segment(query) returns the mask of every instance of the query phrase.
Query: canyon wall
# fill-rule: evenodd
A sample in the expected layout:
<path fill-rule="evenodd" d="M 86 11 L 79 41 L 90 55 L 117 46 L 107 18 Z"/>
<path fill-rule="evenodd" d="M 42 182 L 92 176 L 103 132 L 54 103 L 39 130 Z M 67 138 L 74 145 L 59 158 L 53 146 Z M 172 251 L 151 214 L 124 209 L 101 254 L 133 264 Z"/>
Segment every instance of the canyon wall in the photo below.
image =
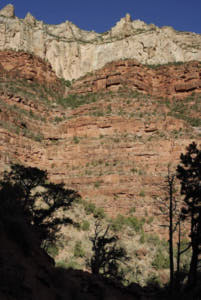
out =
<path fill-rule="evenodd" d="M 116 91 L 127 88 L 138 91 L 142 93 L 165 98 L 171 98 L 175 97 L 179 98 L 183 98 L 191 94 L 192 92 L 197 93 L 201 93 L 201 62 L 196 61 L 185 63 L 177 63 L 159 66 L 160 67 L 148 67 L 141 64 L 138 61 L 129 59 L 131 60 L 120 60 L 109 63 L 99 70 L 93 72 L 79 79 L 73 83 L 68 91 L 71 94 L 80 94 L 112 91 Z"/>
<path fill-rule="evenodd" d="M 136 208 L 136 216 L 158 216 L 158 202 L 163 196 L 164 179 L 167 174 L 167 166 L 171 163 L 174 171 L 178 163 L 180 155 L 192 141 L 200 142 L 201 125 L 200 120 L 201 97 L 200 92 L 201 70 L 199 62 L 191 62 L 183 64 L 164 66 L 154 69 L 148 69 L 135 61 L 129 60 L 119 61 L 108 64 L 97 72 L 75 82 L 72 86 L 76 95 L 71 95 L 60 102 L 59 91 L 55 90 L 55 84 L 59 89 L 59 82 L 52 69 L 38 58 L 26 53 L 6 51 L 0 53 L 0 171 L 5 170 L 11 162 L 17 162 L 24 165 L 38 167 L 48 171 L 49 179 L 56 183 L 64 182 L 67 187 L 78 191 L 84 199 L 94 202 L 111 216 L 129 213 L 130 208 Z M 90 87 L 95 94 L 83 94 Z M 122 86 L 118 93 L 114 90 Z M 159 86 L 158 91 L 153 88 Z M 169 95 L 169 99 L 164 98 Z"/>
<path fill-rule="evenodd" d="M 29 12 L 23 20 L 15 16 L 14 7 L 10 4 L 0 10 L 0 50 L 11 49 L 18 51 L 20 50 L 33 53 L 38 56 L 49 61 L 57 75 L 69 80 L 76 79 L 85 74 L 92 71 L 103 67 L 106 63 L 124 58 L 134 58 L 144 64 L 164 64 L 170 62 L 176 62 L 180 61 L 185 62 L 193 60 L 201 60 L 201 35 L 193 33 L 177 31 L 170 27 L 164 27 L 160 28 L 152 24 L 148 25 L 142 21 L 138 20 L 132 21 L 129 13 L 123 18 L 110 30 L 102 34 L 91 31 L 81 30 L 75 25 L 68 21 L 57 25 L 49 25 L 37 20 Z"/>

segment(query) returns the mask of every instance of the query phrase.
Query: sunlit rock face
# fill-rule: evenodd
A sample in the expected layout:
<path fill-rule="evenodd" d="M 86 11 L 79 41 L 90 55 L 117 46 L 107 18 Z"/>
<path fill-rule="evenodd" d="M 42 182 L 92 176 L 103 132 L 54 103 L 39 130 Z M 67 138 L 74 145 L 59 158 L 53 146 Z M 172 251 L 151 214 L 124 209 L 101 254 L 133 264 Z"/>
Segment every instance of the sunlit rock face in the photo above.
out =
<path fill-rule="evenodd" d="M 14 6 L 10 4 L 6 5 L 3 9 L 0 10 L 0 15 L 6 17 L 11 18 L 15 17 L 15 13 Z"/>
<path fill-rule="evenodd" d="M 138 20 L 132 21 L 131 16 L 128 14 L 123 18 L 109 31 L 101 34 L 93 31 L 85 31 L 80 29 L 75 25 L 68 21 L 57 25 L 49 25 L 37 20 L 29 13 L 22 19 L 15 17 L 14 8 L 11 4 L 0 10 L 0 50 L 11 49 L 28 51 L 50 62 L 57 75 L 66 79 L 76 79 L 85 74 L 92 71 L 103 67 L 106 63 L 124 58 L 134 58 L 144 64 L 162 64 L 170 62 L 197 60 L 201 60 L 201 36 L 195 33 L 183 32 L 179 32 L 170 27 L 165 27 L 159 28 L 152 24 L 148 25 L 142 21 Z"/>
<path fill-rule="evenodd" d="M 201 66 L 201 62 L 195 61 L 184 63 L 174 63 L 157 67 L 148 66 L 144 66 L 134 59 L 127 60 L 114 61 L 105 65 L 104 67 L 79 79 L 72 84 L 68 94 L 79 94 L 92 93 L 102 91 L 106 92 L 109 91 L 118 91 L 126 86 L 128 88 L 139 91 L 142 93 L 165 98 L 184 98 L 192 94 L 192 92 L 197 93 L 201 93 L 201 74 L 200 70 Z"/>

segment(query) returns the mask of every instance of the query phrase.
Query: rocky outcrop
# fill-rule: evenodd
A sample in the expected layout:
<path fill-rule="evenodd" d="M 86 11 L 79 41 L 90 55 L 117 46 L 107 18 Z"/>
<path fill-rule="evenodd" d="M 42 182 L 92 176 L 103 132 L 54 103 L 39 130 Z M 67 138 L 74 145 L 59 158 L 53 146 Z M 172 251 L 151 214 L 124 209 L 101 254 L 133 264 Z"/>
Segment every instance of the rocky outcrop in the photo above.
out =
<path fill-rule="evenodd" d="M 14 6 L 10 4 L 6 5 L 3 9 L 0 10 L 0 15 L 6 17 L 11 18 L 15 17 L 15 13 Z"/>
<path fill-rule="evenodd" d="M 126 87 L 130 89 L 139 91 L 153 96 L 164 97 L 185 97 L 193 91 L 199 93 L 201 92 L 201 63 L 196 61 L 183 64 L 172 64 L 153 68 L 144 66 L 135 60 L 120 60 L 120 61 L 109 63 L 103 68 L 88 75 L 74 83 L 68 93 L 75 93 L 79 94 L 86 93 L 92 93 L 102 91 L 117 91 Z"/>
<path fill-rule="evenodd" d="M 0 51 L 0 77 L 19 78 L 28 80 L 30 82 L 34 82 L 34 81 L 52 88 L 57 89 L 61 88 L 61 82 L 57 77 L 50 64 L 42 60 L 42 59 L 31 54 L 25 53 L 20 51 L 16 52 L 8 50 L 9 51 Z"/>
<path fill-rule="evenodd" d="M 124 58 L 134 58 L 144 64 L 162 64 L 170 62 L 201 60 L 201 35 L 187 32 L 179 32 L 170 27 L 164 27 L 160 28 L 152 24 L 148 25 L 142 21 L 137 20 L 133 21 L 128 13 L 125 18 L 123 18 L 112 28 L 107 32 L 100 34 L 93 31 L 85 31 L 80 29 L 75 25 L 68 21 L 57 25 L 48 25 L 36 20 L 29 12 L 24 19 L 20 19 L 14 16 L 14 9 L 12 5 L 9 5 L 0 11 L 0 50 L 10 49 L 17 50 L 22 50 L 26 52 L 31 52 L 40 57 L 49 61 L 57 75 L 66 79 L 76 79 L 87 73 L 103 67 L 106 63 Z"/>

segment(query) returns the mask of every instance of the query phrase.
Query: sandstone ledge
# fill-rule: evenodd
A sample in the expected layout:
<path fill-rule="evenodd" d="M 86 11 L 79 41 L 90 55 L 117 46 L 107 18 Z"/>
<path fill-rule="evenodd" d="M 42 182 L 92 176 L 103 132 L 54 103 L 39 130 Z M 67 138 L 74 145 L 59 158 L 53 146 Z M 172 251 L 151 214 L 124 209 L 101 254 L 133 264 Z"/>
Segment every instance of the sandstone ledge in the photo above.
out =
<path fill-rule="evenodd" d="M 69 91 L 69 93 L 81 94 L 98 92 L 99 91 L 118 91 L 118 90 L 126 87 L 149 95 L 161 97 L 185 97 L 192 92 L 201 93 L 201 63 L 197 61 L 191 62 L 184 64 L 171 64 L 152 68 L 154 67 L 145 66 L 134 60 L 122 60 L 106 64 L 102 69 L 95 71 L 89 75 L 87 75 L 74 83 Z"/>

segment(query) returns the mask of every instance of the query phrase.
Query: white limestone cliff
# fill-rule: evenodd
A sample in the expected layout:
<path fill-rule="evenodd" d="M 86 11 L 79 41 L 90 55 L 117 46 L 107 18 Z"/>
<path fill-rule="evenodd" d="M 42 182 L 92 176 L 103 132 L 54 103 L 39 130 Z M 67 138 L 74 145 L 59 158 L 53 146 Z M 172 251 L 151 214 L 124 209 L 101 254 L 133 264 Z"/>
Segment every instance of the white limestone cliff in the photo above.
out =
<path fill-rule="evenodd" d="M 110 61 L 127 58 L 134 58 L 144 64 L 162 64 L 170 62 L 197 60 L 201 60 L 201 35 L 187 32 L 179 32 L 170 27 L 164 27 L 160 28 L 152 24 L 148 25 L 142 21 L 138 20 L 132 21 L 130 15 L 128 14 L 118 22 L 110 31 L 101 34 L 93 31 L 85 31 L 80 29 L 75 25 L 68 21 L 57 25 L 49 25 L 37 20 L 29 13 L 22 19 L 15 17 L 14 8 L 11 4 L 0 10 L 0 50 L 11 49 L 18 51 L 21 50 L 31 52 L 40 57 L 49 61 L 58 76 L 70 80 L 78 78 L 86 73 L 100 68 Z"/>

